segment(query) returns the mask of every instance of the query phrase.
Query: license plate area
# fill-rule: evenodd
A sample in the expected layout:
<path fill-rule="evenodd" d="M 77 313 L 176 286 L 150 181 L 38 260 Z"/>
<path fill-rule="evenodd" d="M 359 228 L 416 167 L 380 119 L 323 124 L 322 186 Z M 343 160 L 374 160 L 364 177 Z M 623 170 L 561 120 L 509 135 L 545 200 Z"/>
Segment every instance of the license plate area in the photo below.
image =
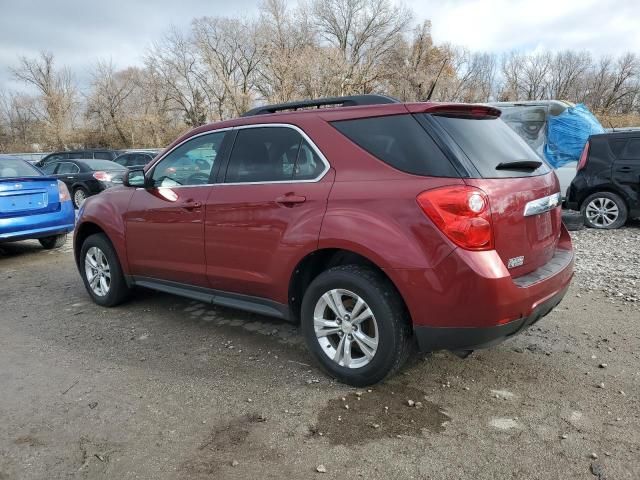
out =
<path fill-rule="evenodd" d="M 0 213 L 13 213 L 23 211 L 38 210 L 46 208 L 48 204 L 48 194 L 45 192 L 29 193 L 25 192 L 25 193 L 6 195 L 0 196 Z"/>

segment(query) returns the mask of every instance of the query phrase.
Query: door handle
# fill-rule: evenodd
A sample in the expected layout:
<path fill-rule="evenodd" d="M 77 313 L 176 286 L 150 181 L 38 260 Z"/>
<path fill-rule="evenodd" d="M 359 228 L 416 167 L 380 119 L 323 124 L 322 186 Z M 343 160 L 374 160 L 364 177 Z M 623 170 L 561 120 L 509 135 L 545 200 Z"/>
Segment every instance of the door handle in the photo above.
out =
<path fill-rule="evenodd" d="M 186 201 L 181 207 L 187 210 L 192 210 L 200 208 L 202 205 L 202 203 L 201 202 L 193 201 Z"/>
<path fill-rule="evenodd" d="M 306 197 L 298 195 L 292 194 L 288 194 L 286 195 L 280 196 L 275 199 L 275 202 L 285 206 L 290 207 L 296 204 L 300 204 L 306 202 Z"/>
<path fill-rule="evenodd" d="M 632 171 L 632 167 L 624 166 L 626 167 L 622 167 L 618 168 L 618 171 L 621 172 L 628 172 Z"/>

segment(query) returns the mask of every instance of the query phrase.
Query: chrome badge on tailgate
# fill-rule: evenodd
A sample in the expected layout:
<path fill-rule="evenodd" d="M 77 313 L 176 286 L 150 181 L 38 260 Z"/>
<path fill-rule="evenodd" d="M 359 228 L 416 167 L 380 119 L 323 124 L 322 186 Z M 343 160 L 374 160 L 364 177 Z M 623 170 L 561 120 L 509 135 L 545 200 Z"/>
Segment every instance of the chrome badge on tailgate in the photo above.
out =
<path fill-rule="evenodd" d="M 524 263 L 524 256 L 517 256 L 519 257 L 510 258 L 508 261 L 507 268 L 511 269 L 517 267 L 522 266 Z"/>
<path fill-rule="evenodd" d="M 556 207 L 560 205 L 561 201 L 561 197 L 560 193 L 556 193 L 551 195 L 534 200 L 528 202 L 525 206 L 524 212 L 524 216 L 531 216 L 546 212 L 551 210 Z"/>

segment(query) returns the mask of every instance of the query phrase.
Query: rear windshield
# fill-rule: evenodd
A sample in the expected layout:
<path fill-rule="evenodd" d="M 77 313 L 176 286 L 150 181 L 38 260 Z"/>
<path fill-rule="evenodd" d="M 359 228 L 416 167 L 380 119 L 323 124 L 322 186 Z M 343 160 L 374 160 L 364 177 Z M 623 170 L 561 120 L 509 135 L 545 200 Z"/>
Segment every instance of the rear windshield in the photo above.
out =
<path fill-rule="evenodd" d="M 334 127 L 353 142 L 379 159 L 395 168 L 408 173 L 425 176 L 454 177 L 460 176 L 451 163 L 431 137 L 412 115 L 408 114 L 331 122 Z"/>
<path fill-rule="evenodd" d="M 106 160 L 101 160 L 95 159 L 93 160 L 90 159 L 86 160 L 81 161 L 86 164 L 90 169 L 95 171 L 100 170 L 124 170 L 124 167 L 114 162 Z"/>
<path fill-rule="evenodd" d="M 550 171 L 549 167 L 529 146 L 524 140 L 499 118 L 466 118 L 435 115 L 431 115 L 435 122 L 447 133 L 454 145 L 458 147 L 484 178 L 519 177 L 542 175 Z M 542 165 L 534 170 L 512 169 L 506 168 L 496 169 L 497 165 L 522 161 L 542 161 Z"/>
<path fill-rule="evenodd" d="M 31 177 L 41 176 L 42 173 L 25 161 L 17 159 L 4 159 L 0 158 L 0 179 L 6 178 Z"/>

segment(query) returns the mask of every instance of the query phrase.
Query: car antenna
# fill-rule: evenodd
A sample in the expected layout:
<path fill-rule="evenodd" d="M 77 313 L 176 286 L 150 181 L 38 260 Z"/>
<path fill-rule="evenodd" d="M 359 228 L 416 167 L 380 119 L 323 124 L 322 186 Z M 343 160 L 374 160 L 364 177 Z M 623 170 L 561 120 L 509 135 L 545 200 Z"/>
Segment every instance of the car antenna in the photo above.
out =
<path fill-rule="evenodd" d="M 438 73 L 436 77 L 432 83 L 430 90 L 427 97 L 424 101 L 429 101 L 434 93 L 435 87 L 443 70 L 445 66 L 448 61 L 448 57 L 445 57 L 445 58 Z"/>
<path fill-rule="evenodd" d="M 607 120 L 607 121 L 609 124 L 612 131 L 613 132 L 617 131 L 615 129 L 615 128 L 612 123 L 609 117 Z"/>

